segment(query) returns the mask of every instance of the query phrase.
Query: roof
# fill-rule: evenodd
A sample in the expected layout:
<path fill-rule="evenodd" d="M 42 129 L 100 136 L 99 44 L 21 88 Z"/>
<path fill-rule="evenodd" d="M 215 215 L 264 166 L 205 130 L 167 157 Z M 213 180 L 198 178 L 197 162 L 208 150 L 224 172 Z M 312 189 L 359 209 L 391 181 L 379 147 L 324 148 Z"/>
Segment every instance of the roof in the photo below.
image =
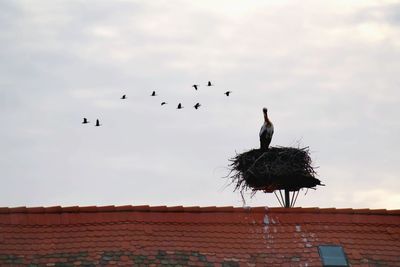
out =
<path fill-rule="evenodd" d="M 68 266 L 131 266 L 135 263 L 144 266 L 322 266 L 318 250 L 319 245 L 334 244 L 342 246 L 351 265 L 356 266 L 367 264 L 383 266 L 400 266 L 400 210 L 292 208 L 291 209 L 258 207 L 252 208 L 217 207 L 188 207 L 110 206 L 94 207 L 0 208 L 0 266 Z"/>

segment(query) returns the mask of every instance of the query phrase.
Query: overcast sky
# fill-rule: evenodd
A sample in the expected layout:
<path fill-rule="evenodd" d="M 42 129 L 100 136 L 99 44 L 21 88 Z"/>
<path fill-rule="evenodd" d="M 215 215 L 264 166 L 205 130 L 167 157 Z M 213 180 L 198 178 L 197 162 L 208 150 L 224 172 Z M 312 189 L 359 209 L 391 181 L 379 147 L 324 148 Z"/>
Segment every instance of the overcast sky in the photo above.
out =
<path fill-rule="evenodd" d="M 242 206 L 241 197 L 223 177 L 228 174 L 229 159 L 239 153 L 259 146 L 258 133 L 263 121 L 262 108 L 268 106 L 270 118 L 276 127 L 271 146 L 309 146 L 320 178 L 327 186 L 300 192 L 297 205 L 306 207 L 369 208 L 400 209 L 400 141 L 400 3 L 395 1 L 231 1 L 213 0 L 191 1 L 16 1 L 6 0 L 0 3 L 0 206 L 141 205 Z M 247 206 L 278 206 L 273 194 L 257 193 L 252 199 L 246 194 Z M 197 101 L 203 104 L 198 111 L 192 107 Z M 82 125 L 82 117 L 87 117 L 91 123 Z M 213 87 L 205 87 L 208 79 L 215 83 Z M 103 126 L 93 127 L 97 117 Z M 198 92 L 190 86 L 195 83 L 200 85 Z M 233 92 L 228 98 L 223 93 L 228 90 Z M 180 101 L 185 109 L 175 109 Z M 149 97 L 154 89 L 159 96 Z M 129 98 L 121 101 L 122 94 Z M 169 103 L 160 107 L 162 101 Z"/>

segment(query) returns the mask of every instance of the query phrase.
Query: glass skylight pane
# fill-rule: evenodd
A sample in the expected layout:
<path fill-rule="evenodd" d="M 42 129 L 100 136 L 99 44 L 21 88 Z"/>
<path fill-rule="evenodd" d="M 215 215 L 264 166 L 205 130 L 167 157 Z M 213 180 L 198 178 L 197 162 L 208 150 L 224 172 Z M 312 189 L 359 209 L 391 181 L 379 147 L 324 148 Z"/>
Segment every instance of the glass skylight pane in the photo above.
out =
<path fill-rule="evenodd" d="M 322 245 L 324 246 L 319 246 L 319 252 L 324 266 L 348 266 L 347 259 L 345 255 L 342 247 L 340 246 Z"/>

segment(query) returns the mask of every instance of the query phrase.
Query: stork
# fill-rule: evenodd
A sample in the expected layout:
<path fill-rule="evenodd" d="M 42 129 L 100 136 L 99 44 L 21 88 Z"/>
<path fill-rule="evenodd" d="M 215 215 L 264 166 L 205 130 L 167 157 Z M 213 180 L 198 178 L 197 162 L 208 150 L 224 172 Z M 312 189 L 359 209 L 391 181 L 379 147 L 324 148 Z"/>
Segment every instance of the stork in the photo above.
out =
<path fill-rule="evenodd" d="M 274 127 L 271 121 L 269 120 L 267 112 L 268 112 L 267 108 L 263 108 L 264 119 L 264 123 L 261 128 L 259 135 L 260 139 L 260 149 L 265 150 L 267 150 L 271 142 L 274 131 Z"/>

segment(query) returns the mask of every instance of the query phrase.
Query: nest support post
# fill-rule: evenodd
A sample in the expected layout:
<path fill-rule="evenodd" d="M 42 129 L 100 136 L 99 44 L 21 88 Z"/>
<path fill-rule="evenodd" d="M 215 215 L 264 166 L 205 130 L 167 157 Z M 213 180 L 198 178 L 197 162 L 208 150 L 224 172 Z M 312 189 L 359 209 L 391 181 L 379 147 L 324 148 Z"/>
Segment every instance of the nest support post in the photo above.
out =
<path fill-rule="evenodd" d="M 290 206 L 290 193 L 286 188 L 285 190 L 285 208 L 289 208 Z"/>
<path fill-rule="evenodd" d="M 279 204 L 283 207 L 288 208 L 294 207 L 294 206 L 296 202 L 299 191 L 292 191 L 292 195 L 288 189 L 285 189 L 281 190 L 279 190 L 279 197 L 278 195 L 274 190 L 274 193 L 275 195 L 278 200 Z M 283 194 L 282 195 L 282 190 L 283 192 Z"/>

